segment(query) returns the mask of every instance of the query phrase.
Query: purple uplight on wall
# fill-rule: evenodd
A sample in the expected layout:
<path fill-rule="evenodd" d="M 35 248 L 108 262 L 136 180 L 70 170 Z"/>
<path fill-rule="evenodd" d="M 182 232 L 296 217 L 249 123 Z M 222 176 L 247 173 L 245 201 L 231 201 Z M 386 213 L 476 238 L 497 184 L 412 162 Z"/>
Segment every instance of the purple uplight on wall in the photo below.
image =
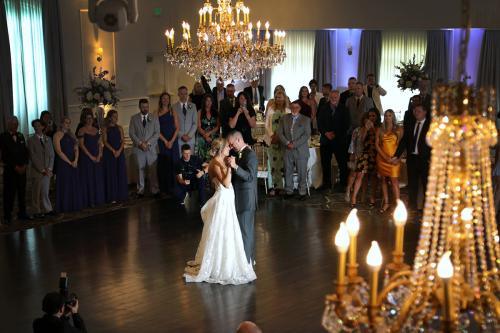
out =
<path fill-rule="evenodd" d="M 336 29 L 336 46 L 335 44 L 336 55 L 333 72 L 334 77 L 332 83 L 336 87 L 345 88 L 349 77 L 357 75 L 360 41 L 362 29 Z"/>
<path fill-rule="evenodd" d="M 466 62 L 466 74 L 471 77 L 467 82 L 470 84 L 475 84 L 477 80 L 479 61 L 483 37 L 485 29 L 475 28 L 470 30 L 470 37 L 468 45 L 468 50 Z M 451 79 L 455 81 L 459 79 L 458 74 L 457 67 L 460 51 L 461 29 L 451 29 L 452 33 L 451 44 L 451 56 L 450 67 Z"/>

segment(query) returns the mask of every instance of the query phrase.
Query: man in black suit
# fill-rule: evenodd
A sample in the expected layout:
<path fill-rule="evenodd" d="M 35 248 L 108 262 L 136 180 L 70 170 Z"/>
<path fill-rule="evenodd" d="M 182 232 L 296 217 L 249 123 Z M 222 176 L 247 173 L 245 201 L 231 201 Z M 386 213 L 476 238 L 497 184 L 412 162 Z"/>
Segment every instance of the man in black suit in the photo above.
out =
<path fill-rule="evenodd" d="M 87 332 L 83 319 L 78 313 L 79 305 L 78 298 L 74 304 L 65 305 L 65 297 L 57 292 L 50 292 L 44 298 L 42 304 L 42 309 L 46 315 L 33 321 L 33 329 L 34 333 L 76 333 L 80 332 L 83 333 Z M 69 323 L 72 318 L 73 324 Z"/>
<path fill-rule="evenodd" d="M 18 201 L 18 217 L 20 220 L 27 219 L 31 219 L 26 213 L 26 200 L 25 196 L 26 190 L 26 172 L 29 161 L 29 155 L 25 139 L 22 133 L 18 132 L 19 121 L 17 117 L 11 117 L 7 123 L 8 130 L 0 135 L 0 148 L 2 159 L 4 166 L 3 178 L 4 186 L 3 192 L 4 214 L 4 223 L 8 225 L 11 221 L 15 198 L 17 193 Z"/>
<path fill-rule="evenodd" d="M 345 106 L 347 101 L 349 97 L 353 96 L 355 92 L 356 83 L 358 82 L 356 78 L 357 77 L 350 77 L 348 80 L 348 86 L 347 90 L 346 90 L 340 94 L 340 100 L 339 102 L 340 104 Z"/>
<path fill-rule="evenodd" d="M 220 110 L 220 104 L 227 96 L 226 90 L 224 87 L 224 81 L 220 78 L 219 78 L 216 83 L 216 88 L 215 86 L 212 90 L 213 101 L 217 107 L 218 111 Z"/>
<path fill-rule="evenodd" d="M 323 173 L 323 182 L 322 189 L 330 189 L 332 184 L 331 173 L 331 162 L 332 154 L 335 154 L 339 170 L 340 182 L 335 186 L 337 191 L 343 191 L 347 184 L 348 169 L 347 168 L 347 145 L 346 140 L 347 136 L 347 132 L 350 126 L 350 119 L 349 114 L 345 107 L 339 103 L 341 93 L 337 90 L 333 90 L 330 94 L 330 98 L 329 103 L 323 105 L 318 112 L 318 129 L 321 135 L 320 140 L 320 150 Z"/>
<path fill-rule="evenodd" d="M 329 97 L 331 92 L 333 88 L 331 84 L 329 83 L 325 83 L 322 87 L 322 93 L 323 97 L 320 100 L 318 104 L 318 111 L 325 103 L 326 105 L 329 101 Z"/>
<path fill-rule="evenodd" d="M 260 85 L 258 80 L 255 80 L 251 82 L 251 86 L 249 87 L 244 88 L 244 91 L 247 95 L 252 103 L 252 105 L 259 105 L 259 109 L 260 111 L 264 111 L 264 99 L 265 101 L 264 92 L 264 87 Z"/>
<path fill-rule="evenodd" d="M 405 150 L 407 153 L 408 191 L 409 191 L 409 209 L 414 210 L 418 210 L 418 195 L 419 185 L 422 184 L 425 197 L 429 170 L 431 149 L 427 144 L 426 137 L 430 124 L 430 120 L 426 117 L 429 111 L 421 104 L 415 104 L 413 110 L 414 120 L 410 120 L 404 127 L 404 132 L 403 137 L 399 144 L 395 154 L 392 160 L 395 164 Z"/>
<path fill-rule="evenodd" d="M 233 112 L 236 104 L 235 89 L 234 84 L 228 84 L 226 88 L 226 97 L 220 104 L 219 112 L 219 116 L 222 134 L 222 136 L 224 139 L 231 130 L 232 130 L 229 125 L 229 119 Z"/>
<path fill-rule="evenodd" d="M 414 109 L 414 105 L 418 104 L 422 104 L 427 111 L 426 119 L 431 120 L 431 112 L 432 96 L 430 92 L 430 80 L 420 80 L 419 83 L 419 89 L 420 93 L 419 95 L 415 95 L 411 97 L 408 105 L 408 110 L 404 116 L 403 125 L 411 121 L 416 121 L 413 113 Z"/>

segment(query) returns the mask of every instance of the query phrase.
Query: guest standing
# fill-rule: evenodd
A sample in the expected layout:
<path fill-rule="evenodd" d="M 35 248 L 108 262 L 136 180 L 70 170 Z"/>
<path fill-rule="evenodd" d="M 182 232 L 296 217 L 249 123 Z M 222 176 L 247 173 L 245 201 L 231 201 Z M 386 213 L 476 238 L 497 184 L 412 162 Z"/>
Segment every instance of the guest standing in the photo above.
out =
<path fill-rule="evenodd" d="M 382 127 L 378 130 L 375 143 L 377 152 L 376 162 L 377 172 L 381 180 L 383 198 L 382 207 L 379 212 L 384 214 L 390 207 L 387 181 L 390 179 L 394 200 L 400 199 L 399 179 L 400 173 L 400 164 L 399 160 L 391 159 L 395 154 L 402 137 L 402 133 L 401 128 L 398 127 L 396 121 L 396 117 L 393 110 L 390 109 L 384 112 L 384 121 Z"/>
<path fill-rule="evenodd" d="M 229 125 L 232 130 L 239 131 L 242 135 L 244 142 L 248 145 L 253 145 L 255 141 L 252 136 L 251 129 L 256 127 L 257 124 L 256 119 L 256 113 L 248 97 L 244 92 L 240 92 L 238 95 L 235 107 L 232 114 L 229 119 Z"/>
<path fill-rule="evenodd" d="M 160 133 L 158 141 L 159 152 L 158 157 L 157 170 L 160 190 L 162 193 L 173 194 L 175 174 L 174 170 L 175 164 L 179 158 L 179 151 L 177 135 L 178 135 L 179 122 L 178 117 L 171 105 L 171 95 L 165 92 L 160 96 L 159 103 L 158 116 L 160 127 Z"/>
<path fill-rule="evenodd" d="M 196 154 L 203 162 L 207 161 L 211 158 L 210 154 L 211 144 L 213 140 L 219 136 L 220 127 L 220 123 L 217 111 L 211 95 L 206 93 L 202 101 L 202 107 L 198 113 L 198 126 L 197 133 L 198 131 L 196 146 Z"/>
<path fill-rule="evenodd" d="M 236 106 L 235 87 L 233 84 L 228 84 L 226 88 L 226 98 L 220 102 L 219 113 L 220 126 L 222 138 L 225 138 L 231 130 L 229 123 L 229 119 L 232 114 L 235 107 Z M 215 102 L 215 98 L 213 101 Z"/>
<path fill-rule="evenodd" d="M 330 92 L 331 92 L 333 88 L 331 84 L 329 83 L 325 83 L 322 87 L 322 93 L 323 97 L 320 100 L 318 104 L 318 111 L 325 103 L 326 105 L 329 101 Z"/>
<path fill-rule="evenodd" d="M 307 164 L 309 156 L 309 151 L 308 144 L 311 134 L 311 119 L 300 114 L 300 104 L 295 102 L 291 104 L 291 114 L 287 114 L 281 117 L 278 132 L 279 138 L 284 150 L 285 180 L 286 196 L 289 197 L 293 195 L 294 186 L 293 175 L 296 167 L 298 176 L 300 200 L 305 200 L 307 191 Z"/>
<path fill-rule="evenodd" d="M 18 220 L 30 219 L 26 212 L 26 170 L 29 160 L 29 153 L 27 148 L 25 139 L 22 133 L 18 132 L 19 123 L 17 117 L 10 117 L 7 122 L 7 131 L 0 135 L 0 149 L 2 160 L 4 164 L 3 179 L 3 193 L 4 215 L 4 224 L 11 224 L 12 213 L 14 205 L 14 201 L 17 193 L 18 205 Z"/>
<path fill-rule="evenodd" d="M 414 106 L 414 112 L 415 120 L 409 122 L 405 128 L 403 137 L 394 154 L 389 156 L 394 156 L 393 162 L 398 162 L 401 155 L 406 149 L 407 155 L 408 185 L 409 203 L 409 209 L 414 210 L 418 210 L 418 197 L 419 187 L 422 185 L 425 203 L 425 193 L 427 186 L 431 153 L 431 149 L 426 140 L 426 136 L 430 126 L 430 121 L 427 117 L 428 111 L 423 105 L 419 104 Z"/>
<path fill-rule="evenodd" d="M 268 171 L 268 182 L 270 187 L 269 194 L 270 196 L 274 196 L 278 190 L 283 189 L 284 179 L 284 164 L 283 149 L 282 149 L 279 137 L 278 130 L 282 116 L 292 111 L 287 106 L 287 98 L 285 94 L 282 90 L 279 90 L 275 93 L 273 101 L 268 102 L 268 109 L 266 114 L 265 131 L 265 141 L 268 146 L 267 153 Z"/>
<path fill-rule="evenodd" d="M 259 111 L 264 111 L 264 103 L 265 99 L 264 92 L 264 87 L 261 85 L 259 85 L 259 80 L 253 80 L 250 87 L 248 87 L 244 88 L 244 91 L 246 95 L 247 95 L 251 102 L 253 107 L 258 106 Z"/>
<path fill-rule="evenodd" d="M 348 98 L 346 102 L 346 106 L 349 111 L 351 121 L 351 125 L 348 134 L 349 136 L 355 128 L 362 126 L 361 121 L 361 117 L 371 109 L 374 107 L 373 101 L 367 97 L 363 93 L 363 82 L 357 82 L 354 91 L 354 95 Z"/>
<path fill-rule="evenodd" d="M 118 125 L 118 114 L 116 110 L 109 110 L 106 116 L 105 121 L 106 125 L 103 131 L 103 142 L 104 144 L 103 159 L 105 175 L 105 196 L 106 202 L 111 203 L 128 200 L 128 185 L 126 163 L 124 152 L 124 131 L 122 126 Z"/>
<path fill-rule="evenodd" d="M 411 122 L 415 121 L 414 111 L 415 105 L 422 104 L 424 108 L 428 111 L 426 115 L 426 119 L 430 121 L 431 119 L 431 114 L 430 109 L 431 111 L 432 96 L 430 92 L 430 80 L 422 80 L 418 82 L 419 94 L 411 97 L 408 105 L 408 109 L 404 115 L 403 126 L 409 126 Z"/>
<path fill-rule="evenodd" d="M 338 165 L 340 182 L 335 186 L 336 190 L 341 192 L 345 190 L 347 183 L 348 174 L 347 161 L 348 150 L 347 143 L 347 131 L 350 126 L 349 112 L 343 106 L 339 104 L 340 94 L 338 90 L 333 90 L 330 94 L 329 104 L 324 104 L 318 114 L 318 129 L 320 133 L 320 149 L 321 161 L 323 172 L 323 184 L 321 189 L 330 189 L 332 185 L 331 172 L 331 164 L 332 156 L 334 153 Z"/>
<path fill-rule="evenodd" d="M 217 86 L 212 89 L 212 94 L 214 102 L 215 102 L 218 109 L 220 111 L 221 102 L 225 99 L 227 98 L 226 89 L 225 87 L 224 89 L 224 82 L 221 77 L 216 81 L 216 85 Z"/>
<path fill-rule="evenodd" d="M 318 105 L 322 97 L 323 99 L 323 95 L 322 93 L 318 91 L 318 83 L 316 79 L 313 79 L 309 81 L 310 94 L 309 95 L 310 99 L 314 100 L 316 105 Z"/>
<path fill-rule="evenodd" d="M 40 120 L 45 124 L 44 127 L 44 134 L 48 137 L 53 138 L 53 136 L 57 130 L 57 126 L 55 122 L 53 121 L 51 113 L 46 110 L 41 112 L 40 116 Z"/>
<path fill-rule="evenodd" d="M 56 158 L 58 170 L 56 180 L 56 211 L 60 213 L 78 211 L 83 209 L 83 202 L 82 193 L 80 187 L 78 167 L 79 152 L 77 139 L 71 131 L 71 121 L 68 117 L 64 117 L 61 123 L 61 129 L 54 134 L 53 142 L 56 154 Z"/>
<path fill-rule="evenodd" d="M 188 144 L 193 152 L 195 151 L 195 136 L 197 128 L 197 112 L 196 105 L 188 101 L 187 89 L 184 85 L 178 88 L 178 93 L 179 101 L 173 105 L 173 109 L 178 116 L 179 129 L 178 133 L 179 141 L 179 145 Z M 179 150 L 179 157 L 181 153 Z"/>
<path fill-rule="evenodd" d="M 135 156 L 136 156 L 139 174 L 137 185 L 137 196 L 140 198 L 144 196 L 145 184 L 145 169 L 148 168 L 149 181 L 151 193 L 156 197 L 159 195 L 159 190 L 157 176 L 157 150 L 158 140 L 160 133 L 160 127 L 158 118 L 149 114 L 149 103 L 147 99 L 140 99 L 139 104 L 140 112 L 131 117 L 129 128 L 129 135 L 133 143 Z M 185 91 L 187 101 L 187 88 Z"/>
<path fill-rule="evenodd" d="M 383 110 L 380 96 L 384 96 L 388 93 L 376 82 L 375 74 L 368 74 L 367 77 L 367 83 L 364 87 L 364 93 L 368 98 L 372 99 L 375 107 L 378 111 L 381 114 Z"/>
<path fill-rule="evenodd" d="M 78 167 L 80 175 L 80 184 L 83 195 L 83 205 L 93 207 L 105 203 L 104 174 L 104 170 L 102 161 L 103 151 L 102 141 L 98 129 L 93 126 L 94 122 L 94 118 L 91 109 L 87 108 L 80 120 L 83 125 L 77 134 L 79 142 L 80 152 Z"/>
<path fill-rule="evenodd" d="M 343 105 L 345 106 L 347 101 L 349 97 L 353 96 L 355 92 L 355 88 L 357 81 L 356 77 L 350 77 L 348 80 L 348 85 L 347 89 L 340 94 L 340 99 L 339 104 Z"/>
<path fill-rule="evenodd" d="M 54 157 L 55 159 L 54 149 L 51 138 L 44 134 L 45 125 L 41 120 L 37 119 L 31 122 L 35 132 L 28 140 L 28 148 L 31 162 L 30 167 L 30 173 L 32 181 L 32 205 L 35 212 L 34 217 L 41 218 L 45 215 L 53 215 L 52 205 L 49 197 L 50 181 L 53 174 Z"/>
<path fill-rule="evenodd" d="M 376 131 L 377 129 L 375 125 L 378 115 L 377 111 L 375 110 L 363 114 L 361 118 L 361 126 L 355 129 L 352 136 L 352 140 L 354 148 L 354 172 L 355 176 L 354 189 L 350 199 L 351 207 L 355 208 L 357 201 L 357 196 L 363 182 L 364 177 L 373 174 L 375 168 L 377 151 L 375 146 L 376 142 Z M 374 206 L 375 202 L 375 188 L 372 188 L 370 199 L 370 208 Z"/>
<path fill-rule="evenodd" d="M 314 119 L 315 119 L 316 115 L 316 105 L 314 100 L 310 98 L 309 90 L 306 86 L 302 86 L 300 89 L 299 93 L 299 97 L 295 102 L 299 103 L 299 104 L 301 108 L 301 114 L 309 118 Z"/>
<path fill-rule="evenodd" d="M 202 84 L 199 82 L 195 82 L 193 88 L 192 92 L 189 95 L 189 101 L 195 104 L 197 110 L 200 110 L 202 105 L 202 100 L 205 94 L 205 91 Z"/>

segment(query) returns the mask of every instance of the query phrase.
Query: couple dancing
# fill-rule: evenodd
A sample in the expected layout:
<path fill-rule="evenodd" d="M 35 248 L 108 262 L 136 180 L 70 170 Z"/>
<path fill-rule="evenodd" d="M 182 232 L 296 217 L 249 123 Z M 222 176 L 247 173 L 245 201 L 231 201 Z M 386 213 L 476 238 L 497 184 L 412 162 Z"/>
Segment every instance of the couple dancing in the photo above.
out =
<path fill-rule="evenodd" d="M 201 239 L 196 253 L 195 260 L 188 262 L 184 276 L 187 282 L 204 282 L 225 284 L 244 284 L 255 280 L 256 276 L 253 269 L 254 257 L 254 216 L 257 204 L 257 158 L 255 152 L 244 142 L 241 132 L 234 131 L 228 134 L 226 140 L 218 139 L 213 141 L 211 149 L 212 159 L 209 165 L 208 173 L 215 190 L 214 194 L 201 209 L 201 215 L 204 225 Z M 237 152 L 238 158 L 229 156 L 230 148 Z"/>

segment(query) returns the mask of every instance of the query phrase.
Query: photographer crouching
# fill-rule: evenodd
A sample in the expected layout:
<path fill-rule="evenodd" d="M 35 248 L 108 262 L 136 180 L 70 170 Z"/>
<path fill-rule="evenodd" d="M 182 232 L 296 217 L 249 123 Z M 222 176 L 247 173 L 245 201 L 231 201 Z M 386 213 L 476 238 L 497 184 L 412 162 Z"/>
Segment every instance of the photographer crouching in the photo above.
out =
<path fill-rule="evenodd" d="M 33 325 L 33 333 L 86 333 L 87 331 L 83 320 L 78 313 L 79 307 L 79 302 L 77 296 L 68 292 L 68 279 L 66 273 L 62 272 L 59 282 L 60 292 L 51 292 L 46 294 L 42 302 L 42 311 L 46 314 L 42 317 L 34 320 Z"/>

